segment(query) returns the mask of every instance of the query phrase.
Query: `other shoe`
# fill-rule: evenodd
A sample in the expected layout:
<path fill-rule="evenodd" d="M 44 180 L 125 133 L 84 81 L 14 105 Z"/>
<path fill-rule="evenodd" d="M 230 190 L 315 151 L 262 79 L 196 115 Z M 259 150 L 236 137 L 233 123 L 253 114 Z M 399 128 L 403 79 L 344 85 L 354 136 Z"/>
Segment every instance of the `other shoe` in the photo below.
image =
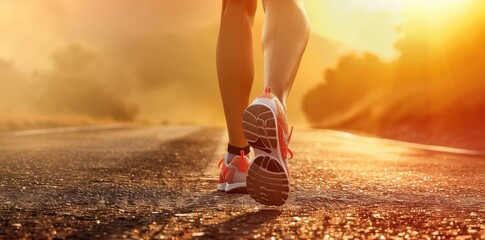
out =
<path fill-rule="evenodd" d="M 221 168 L 217 190 L 229 193 L 247 193 L 247 189 L 246 182 L 247 172 L 249 164 L 249 158 L 245 156 L 244 151 L 241 151 L 239 156 L 236 156 L 231 159 L 227 159 L 227 155 L 219 162 L 218 167 Z"/>

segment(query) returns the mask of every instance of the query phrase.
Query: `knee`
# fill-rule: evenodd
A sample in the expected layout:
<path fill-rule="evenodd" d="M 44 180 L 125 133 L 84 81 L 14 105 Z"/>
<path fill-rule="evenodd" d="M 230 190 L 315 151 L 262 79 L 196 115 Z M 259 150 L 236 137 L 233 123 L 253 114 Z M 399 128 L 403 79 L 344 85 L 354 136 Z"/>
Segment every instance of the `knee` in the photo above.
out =
<path fill-rule="evenodd" d="M 236 14 L 246 16 L 252 18 L 254 18 L 256 12 L 257 4 L 257 0 L 226 0 L 224 11 L 224 13 L 231 14 Z"/>

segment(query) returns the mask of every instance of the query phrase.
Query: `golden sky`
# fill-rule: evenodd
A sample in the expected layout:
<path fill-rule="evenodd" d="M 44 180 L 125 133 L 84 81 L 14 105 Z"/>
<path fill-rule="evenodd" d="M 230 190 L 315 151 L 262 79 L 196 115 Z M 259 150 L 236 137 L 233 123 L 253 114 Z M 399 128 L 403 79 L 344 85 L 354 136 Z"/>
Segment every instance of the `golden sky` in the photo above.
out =
<path fill-rule="evenodd" d="M 0 45 L 0 57 L 15 62 L 18 67 L 30 69 L 45 67 L 50 52 L 69 42 L 78 42 L 90 45 L 105 45 L 123 36 L 139 36 L 162 33 L 171 34 L 183 34 L 218 23 L 221 1 L 166 0 L 134 1 L 126 0 L 83 0 L 73 1 L 51 0 L 31 0 L 27 1 L 3 0 L 0 3 L 0 33 L 2 33 L 2 41 Z M 471 0 L 305 0 L 306 6 L 311 22 L 311 28 L 313 33 L 342 43 L 359 52 L 368 51 L 376 53 L 384 60 L 391 60 L 399 56 L 393 46 L 399 34 L 396 28 L 403 20 L 400 14 L 403 6 L 413 6 L 419 8 L 428 8 L 438 15 L 453 15 Z M 263 14 L 260 7 L 259 15 Z"/>
<path fill-rule="evenodd" d="M 20 68 L 25 69 L 46 68 L 50 53 L 68 43 L 76 42 L 97 48 L 101 45 L 106 45 L 120 37 L 129 36 L 141 36 L 161 33 L 172 34 L 182 34 L 209 26 L 218 23 L 221 1 L 166 0 L 154 1 L 106 0 L 102 1 L 96 0 L 69 1 L 55 0 L 32 0 L 28 1 L 2 0 L 0 4 L 0 31 L 2 35 L 2 42 L 0 46 L 0 57 L 12 61 Z M 396 27 L 399 22 L 399 4 L 395 4 L 393 0 L 332 0 L 328 1 L 314 0 L 306 0 L 306 5 L 311 21 L 312 31 L 317 34 L 343 43 L 359 51 L 372 51 L 377 53 L 384 59 L 388 60 L 397 56 L 392 46 L 397 36 Z M 260 7 L 259 15 L 263 14 Z"/>
<path fill-rule="evenodd" d="M 137 119 L 150 119 L 157 122 L 171 115 L 171 121 L 180 122 L 187 120 L 187 110 L 196 116 L 188 120 L 199 119 L 206 123 L 224 125 L 215 72 L 215 49 L 221 1 L 165 0 L 134 1 L 130 0 L 25 0 L 0 0 L 0 60 L 9 62 L 15 68 L 27 76 L 36 71 L 47 74 L 55 70 L 52 54 L 75 43 L 96 56 L 96 78 L 106 87 L 108 92 L 116 94 L 138 106 Z M 346 54 L 371 52 L 384 62 L 392 62 L 401 56 L 394 46 L 404 33 L 397 28 L 406 20 L 402 13 L 404 8 L 418 13 L 423 10 L 435 32 L 450 27 L 470 0 L 304 0 L 310 20 L 312 35 L 291 95 L 288 107 L 291 121 L 298 125 L 306 122 L 301 105 L 304 95 L 317 85 L 323 83 L 325 70 L 336 66 L 339 59 Z M 260 89 L 262 74 L 261 47 L 255 46 L 255 95 Z M 185 98 L 179 103 L 182 107 L 174 106 L 161 108 L 159 103 L 170 101 L 174 93 L 189 91 L 190 98 Z M 260 34 L 263 12 L 260 2 L 255 25 L 255 44 L 260 45 Z M 201 97 L 196 90 L 201 88 L 211 94 L 199 103 L 204 106 L 194 106 L 194 99 Z M 2 81 L 0 77 L 0 92 L 13 83 L 21 80 Z M 0 113 L 5 110 L 2 105 L 10 105 L 6 99 L 0 99 Z M 184 64 L 193 64 L 191 71 L 187 71 Z M 33 81 L 43 79 L 32 77 Z M 440 36 L 435 34 L 429 37 Z"/>
<path fill-rule="evenodd" d="M 96 48 L 100 47 L 125 36 L 139 36 L 163 33 L 175 33 L 182 34 L 215 23 L 218 18 L 219 7 L 212 2 L 180 0 L 145 1 L 113 0 L 100 1 L 94 0 L 71 1 L 53 0 L 33 0 L 27 1 L 1 0 L 0 5 L 0 31 L 2 35 L 2 41 L 0 45 L 0 57 L 15 62 L 18 67 L 26 69 L 45 68 L 51 52 L 67 44 L 75 42 Z"/>

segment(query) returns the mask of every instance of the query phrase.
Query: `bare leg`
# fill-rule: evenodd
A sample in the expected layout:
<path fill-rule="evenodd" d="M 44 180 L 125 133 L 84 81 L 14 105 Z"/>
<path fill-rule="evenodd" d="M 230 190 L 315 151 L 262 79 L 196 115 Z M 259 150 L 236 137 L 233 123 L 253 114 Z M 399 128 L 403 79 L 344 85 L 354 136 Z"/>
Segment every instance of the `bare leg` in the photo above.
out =
<path fill-rule="evenodd" d="M 264 81 L 265 87 L 270 87 L 272 93 L 276 95 L 283 105 L 286 106 L 286 100 L 290 91 L 300 64 L 301 59 L 307 44 L 309 36 L 309 28 L 308 19 L 303 4 L 303 0 L 262 0 L 265 13 L 265 20 L 263 28 L 264 71 Z"/>
<path fill-rule="evenodd" d="M 248 145 L 246 138 L 244 136 L 242 126 L 242 113 L 248 104 L 249 98 L 254 76 L 252 37 L 252 28 L 257 4 L 257 0 L 223 0 L 223 4 L 220 28 L 217 49 L 217 68 L 219 83 L 226 119 L 230 144 L 237 147 L 243 147 Z"/>

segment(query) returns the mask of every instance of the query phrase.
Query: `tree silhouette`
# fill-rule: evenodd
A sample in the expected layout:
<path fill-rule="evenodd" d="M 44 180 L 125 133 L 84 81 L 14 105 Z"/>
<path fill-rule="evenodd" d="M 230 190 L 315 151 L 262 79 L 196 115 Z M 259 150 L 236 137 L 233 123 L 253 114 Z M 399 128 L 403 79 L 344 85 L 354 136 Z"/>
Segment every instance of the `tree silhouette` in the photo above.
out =
<path fill-rule="evenodd" d="M 425 138 L 429 136 L 440 139 L 444 136 L 476 137 L 478 132 L 485 136 L 485 73 L 485 17 L 483 13 L 485 9 L 484 1 L 473 1 L 465 11 L 466 17 L 458 16 L 455 21 L 444 27 L 437 29 L 436 24 L 427 11 L 405 11 L 406 23 L 400 28 L 405 36 L 396 43 L 396 47 L 401 53 L 400 58 L 390 63 L 382 63 L 377 57 L 367 54 L 363 56 L 350 55 L 342 58 L 336 68 L 325 72 L 325 82 L 317 86 L 306 95 L 303 102 L 303 109 L 309 121 L 316 127 L 343 128 L 368 132 L 380 135 L 408 139 L 414 139 L 409 136 L 413 132 L 415 138 Z M 479 147 L 485 147 L 482 142 Z"/>

